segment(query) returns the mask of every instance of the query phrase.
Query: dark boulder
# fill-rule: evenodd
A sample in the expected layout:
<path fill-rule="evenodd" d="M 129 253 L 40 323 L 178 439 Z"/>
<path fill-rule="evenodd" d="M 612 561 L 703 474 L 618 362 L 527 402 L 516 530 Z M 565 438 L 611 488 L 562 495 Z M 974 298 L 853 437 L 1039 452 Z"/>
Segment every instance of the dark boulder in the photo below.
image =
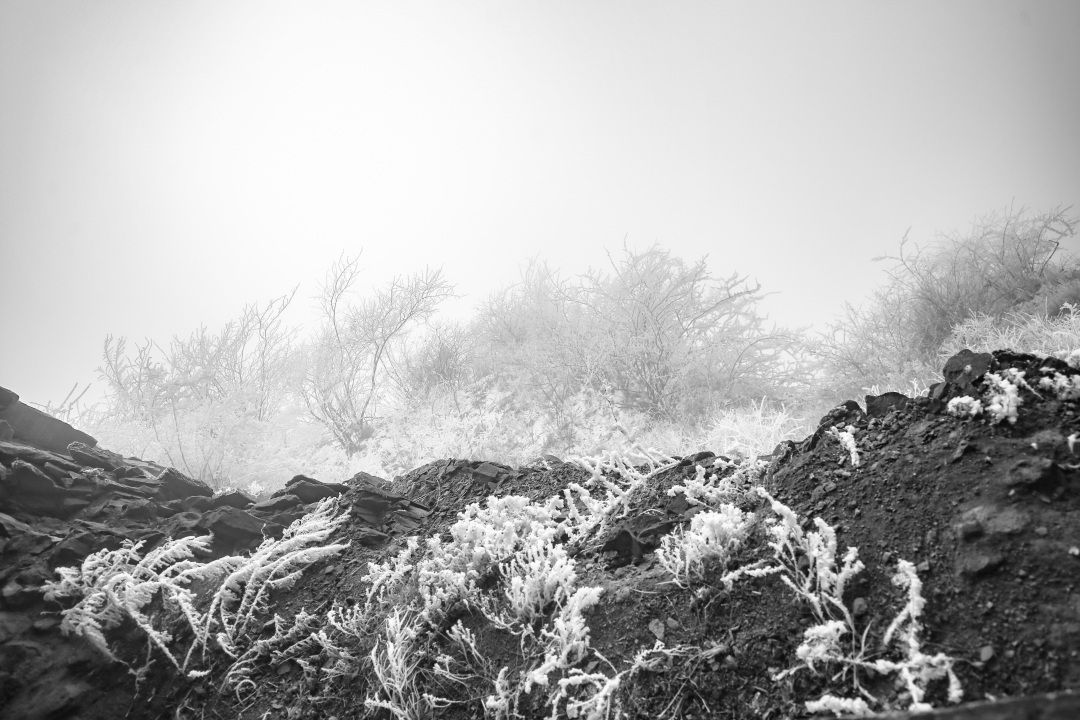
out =
<path fill-rule="evenodd" d="M 117 453 L 100 448 L 90 446 L 81 442 L 72 442 L 67 447 L 68 455 L 75 461 L 86 467 L 95 467 L 105 470 L 114 472 L 126 466 L 123 457 Z"/>
<path fill-rule="evenodd" d="M 153 479 L 160 483 L 160 487 L 157 492 L 157 499 L 162 500 L 168 500 L 181 499 L 192 496 L 213 496 L 214 492 L 212 488 L 204 482 L 190 478 L 173 468 L 167 468 Z"/>
<path fill-rule="evenodd" d="M 867 418 L 880 418 L 884 417 L 892 410 L 903 411 L 907 406 L 910 401 L 910 397 L 898 392 L 887 392 L 877 396 L 865 395 L 866 412 Z"/>
<path fill-rule="evenodd" d="M 276 496 L 253 504 L 250 509 L 261 511 L 278 511 L 290 509 L 298 506 L 302 504 L 300 498 L 293 494 L 285 494 Z"/>
<path fill-rule="evenodd" d="M 326 483 L 301 475 L 296 475 L 284 487 L 271 495 L 272 498 L 290 494 L 298 497 L 303 504 L 307 504 L 320 501 L 328 497 L 341 495 L 349 489 L 344 485 L 337 483 Z"/>
<path fill-rule="evenodd" d="M 247 547 L 263 539 L 263 529 L 266 522 L 242 510 L 226 506 L 205 513 L 196 523 L 196 527 L 212 532 L 218 542 L 223 541 L 236 547 Z"/>
<path fill-rule="evenodd" d="M 46 450 L 58 453 L 66 453 L 68 445 L 72 442 L 81 442 L 93 447 L 98 442 L 91 436 L 74 428 L 69 424 L 27 405 L 18 399 L 18 394 L 4 388 L 0 388 L 0 420 L 4 421 L 11 427 L 13 439 Z"/>

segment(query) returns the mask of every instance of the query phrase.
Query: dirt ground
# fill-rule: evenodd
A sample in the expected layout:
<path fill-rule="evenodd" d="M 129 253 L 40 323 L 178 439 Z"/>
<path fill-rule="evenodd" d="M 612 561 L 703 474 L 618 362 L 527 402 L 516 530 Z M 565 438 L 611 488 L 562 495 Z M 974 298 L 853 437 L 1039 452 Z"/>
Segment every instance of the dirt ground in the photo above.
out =
<path fill-rule="evenodd" d="M 812 437 L 780 446 L 757 481 L 805 523 L 819 516 L 837 530 L 840 549 L 855 546 L 866 568 L 849 583 L 844 599 L 874 656 L 889 623 L 904 605 L 905 594 L 892 580 L 899 559 L 915 564 L 926 604 L 922 617 L 922 651 L 952 656 L 966 704 L 1080 688 L 1080 446 L 1079 402 L 1039 388 L 1034 381 L 1055 371 L 1069 379 L 1078 372 L 1061 362 L 999 352 L 986 368 L 998 374 L 1010 367 L 1023 371 L 1034 390 L 1021 390 L 1017 421 L 993 422 L 988 413 L 964 420 L 944 411 L 949 396 L 989 390 L 979 370 L 957 373 L 931 397 L 877 401 L 869 416 L 852 403 L 831 413 Z M 664 534 L 688 522 L 696 511 L 681 494 L 666 492 L 717 459 L 702 451 L 655 475 L 631 495 L 628 514 L 576 553 L 578 585 L 603 587 L 601 601 L 587 613 L 592 653 L 579 664 L 588 672 L 615 673 L 661 640 L 666 648 L 684 649 L 655 659 L 619 687 L 619 706 L 627 718 L 792 718 L 809 716 L 804 703 L 827 693 L 852 696 L 850 677 L 801 670 L 776 681 L 775 675 L 799 664 L 795 653 L 815 618 L 777 575 L 740 579 L 728 590 L 719 580 L 721 568 L 693 588 L 679 588 L 657 560 L 655 550 Z M 326 609 L 333 598 L 363 599 L 368 562 L 384 562 L 402 547 L 406 536 L 434 537 L 444 534 L 464 507 L 492 495 L 522 495 L 540 501 L 590 477 L 577 465 L 551 459 L 515 470 L 477 462 L 439 461 L 392 481 L 390 491 L 431 510 L 399 528 L 374 532 L 367 523 L 348 522 L 334 539 L 352 541 L 345 553 L 310 569 L 301 584 L 274 599 L 279 616 Z M 291 664 L 266 661 L 255 670 L 256 692 L 236 693 L 213 681 L 190 682 L 177 677 L 163 662 L 154 663 L 136 684 L 122 671 L 89 679 L 103 693 L 76 716 L 82 719 L 116 717 L 121 704 L 128 718 L 348 718 L 365 716 L 363 701 L 375 681 L 368 676 L 327 683 Z M 481 614 L 462 611 L 453 618 L 474 632 L 483 653 L 494 665 L 523 670 L 518 638 L 489 624 Z M 892 676 L 868 672 L 862 686 L 887 708 L 904 709 L 912 698 Z M 482 700 L 492 689 L 466 686 L 452 690 L 459 703 L 437 713 L 438 717 L 483 717 Z M 517 710 L 525 717 L 549 717 L 545 689 L 524 696 Z M 739 564 L 771 556 L 760 531 L 739 551 Z M 858 466 L 827 428 L 851 431 L 860 455 Z M 746 492 L 737 504 L 765 518 L 772 512 L 758 495 Z M 946 706 L 946 683 L 935 680 L 926 699 L 937 707 Z M 146 651 L 132 639 L 131 655 Z"/>

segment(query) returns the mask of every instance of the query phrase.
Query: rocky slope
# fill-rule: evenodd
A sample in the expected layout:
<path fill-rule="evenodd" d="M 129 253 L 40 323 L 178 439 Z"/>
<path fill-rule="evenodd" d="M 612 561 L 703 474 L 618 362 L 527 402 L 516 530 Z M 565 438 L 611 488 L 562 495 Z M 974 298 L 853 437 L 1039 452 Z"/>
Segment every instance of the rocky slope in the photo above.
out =
<path fill-rule="evenodd" d="M 57 453 L 58 430 L 47 443 L 12 426 L 0 446 L 0 714 L 6 718 L 239 718 L 552 716 L 607 717 L 808 717 L 807 703 L 829 695 L 904 715 L 924 689 L 937 717 L 1068 718 L 1080 716 L 1080 618 L 1080 373 L 1064 361 L 1001 353 L 955 356 L 928 397 L 910 399 L 892 394 L 836 407 L 813 435 L 754 462 L 734 463 L 706 451 L 634 469 L 615 461 L 566 464 L 553 457 L 518 469 L 482 461 L 439 460 L 389 482 L 361 474 L 337 485 L 298 476 L 272 498 L 257 502 L 240 494 L 220 495 L 173 470 L 99 449 L 85 435 Z M 60 632 L 81 597 L 55 592 L 56 570 L 137 541 L 142 558 L 180 538 L 212 537 L 174 569 L 224 563 L 221 573 L 191 574 L 192 612 L 202 619 L 217 606 L 225 644 L 182 620 L 166 561 L 155 567 L 138 611 L 104 629 L 104 653 L 84 634 Z M 723 516 L 743 530 L 724 552 L 690 542 Z M 834 645 L 809 640 L 829 620 L 855 628 Z M 463 547 L 473 554 L 459 593 L 446 595 Z M 793 511 L 789 556 L 777 549 L 784 516 L 778 508 Z M 950 705 L 947 667 L 962 687 L 962 704 Z M 851 546 L 865 568 L 844 574 L 844 556 Z M 837 533 L 834 575 L 826 562 L 829 531 Z M 840 602 L 815 607 L 832 581 Z M 235 578 L 234 595 L 215 593 L 225 576 Z M 183 676 L 165 654 L 180 660 L 195 645 Z M 143 571 L 130 564 L 113 565 L 131 579 Z M 243 558 L 268 558 L 245 575 Z M 163 645 L 148 643 L 146 627 L 162 633 Z M 906 683 L 902 667 L 928 675 Z M 240 599 L 265 588 L 248 607 Z M 924 604 L 911 602 L 914 583 Z M 499 530 L 480 542 L 485 526 Z"/>

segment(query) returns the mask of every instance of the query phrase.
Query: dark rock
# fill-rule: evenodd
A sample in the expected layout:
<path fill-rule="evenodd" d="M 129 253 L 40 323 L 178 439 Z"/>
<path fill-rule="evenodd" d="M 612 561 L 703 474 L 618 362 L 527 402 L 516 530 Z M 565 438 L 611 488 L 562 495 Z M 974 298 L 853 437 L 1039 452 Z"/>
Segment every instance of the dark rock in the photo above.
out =
<path fill-rule="evenodd" d="M 0 601 L 8 608 L 14 610 L 25 608 L 33 604 L 40 599 L 40 592 L 35 588 L 29 587 L 14 579 L 10 580 L 0 588 Z"/>
<path fill-rule="evenodd" d="M 67 483 L 70 482 L 70 473 L 67 471 L 51 463 L 47 462 L 40 467 L 43 471 L 59 484 L 66 487 Z"/>
<path fill-rule="evenodd" d="M 1056 464 L 1048 458 L 1042 457 L 1024 457 L 1014 462 L 1008 469 L 1005 479 L 1005 484 L 1010 487 L 1019 486 L 1051 485 L 1056 483 L 1060 473 Z"/>
<path fill-rule="evenodd" d="M 91 502 L 90 498 L 86 497 L 72 496 L 67 496 L 62 499 L 56 517 L 68 518 L 73 516 L 87 507 Z"/>
<path fill-rule="evenodd" d="M 813 450 L 829 428 L 847 423 L 856 423 L 865 416 L 861 408 L 856 401 L 849 400 L 835 407 L 822 417 L 815 432 L 802 441 L 797 447 L 798 452 L 807 453 Z"/>
<path fill-rule="evenodd" d="M 39 554 L 48 549 L 58 542 L 59 538 L 43 533 L 24 523 L 4 513 L 0 513 L 0 537 L 9 538 L 6 550 L 13 553 Z"/>
<path fill-rule="evenodd" d="M 191 496 L 213 496 L 214 492 L 212 488 L 204 482 L 187 477 L 174 468 L 166 468 L 154 479 L 160 483 L 160 487 L 157 492 L 157 499 L 164 500 L 182 499 Z"/>
<path fill-rule="evenodd" d="M 833 426 L 839 422 L 844 422 L 851 423 L 856 422 L 864 417 L 864 412 L 857 402 L 853 400 L 848 400 L 831 409 L 819 422 L 819 426 Z"/>
<path fill-rule="evenodd" d="M 682 466 L 692 466 L 716 457 L 715 453 L 711 451 L 701 451 L 685 457 L 678 463 Z"/>
<path fill-rule="evenodd" d="M 0 537 L 14 538 L 20 535 L 41 534 L 29 525 L 18 520 L 4 513 L 0 513 Z"/>
<path fill-rule="evenodd" d="M 143 521 L 149 520 L 157 516 L 157 504 L 150 500 L 133 500 L 125 504 L 123 511 L 123 516 L 129 519 Z"/>
<path fill-rule="evenodd" d="M 514 471 L 510 467 L 495 463 L 489 462 L 483 462 L 471 470 L 474 477 L 486 481 L 496 481 L 501 476 Z"/>
<path fill-rule="evenodd" d="M 214 509 L 213 498 L 204 496 L 196 496 L 186 498 L 180 501 L 182 508 L 187 511 L 204 512 Z"/>
<path fill-rule="evenodd" d="M 92 481 L 94 490 L 93 494 L 99 497 L 107 494 L 111 496 L 130 498 L 137 498 L 146 499 L 156 497 L 158 487 L 148 487 L 144 485 L 134 485 L 117 481 L 110 475 L 106 475 Z"/>
<path fill-rule="evenodd" d="M 37 466 L 22 460 L 15 460 L 11 465 L 11 473 L 6 482 L 13 499 L 21 500 L 26 496 L 39 496 L 58 497 L 63 494 L 64 488 L 56 483 L 53 479 Z"/>
<path fill-rule="evenodd" d="M 963 349 L 947 360 L 942 372 L 945 381 L 963 388 L 972 386 L 990 370 L 994 357 L 988 353 L 975 353 L 968 349 Z"/>
<path fill-rule="evenodd" d="M 79 465 L 59 454 L 20 443 L 0 441 L 0 459 L 9 464 L 18 459 L 40 466 L 51 464 L 64 470 L 77 472 L 83 469 Z"/>
<path fill-rule="evenodd" d="M 78 508 L 76 503 L 65 502 L 74 498 L 66 497 L 65 490 L 43 471 L 34 465 L 21 460 L 14 460 L 10 473 L 3 474 L 0 484 L 0 507 L 11 509 L 21 508 L 31 513 L 60 518 L 67 517 Z"/>
<path fill-rule="evenodd" d="M 61 622 L 60 618 L 53 616 L 43 616 L 35 620 L 31 626 L 32 630 L 37 633 L 46 633 L 58 628 L 60 626 Z"/>
<path fill-rule="evenodd" d="M 201 513 L 190 511 L 185 511 L 174 514 L 158 526 L 164 533 L 171 537 L 182 537 L 198 533 L 200 529 L 199 524 L 203 517 Z"/>
<path fill-rule="evenodd" d="M 348 490 L 347 486 L 337 483 L 325 483 L 300 475 L 296 475 L 288 482 L 284 488 L 272 494 L 272 498 L 289 494 L 294 495 L 300 499 L 302 503 L 306 504 L 320 501 L 328 497 L 340 495 Z"/>
<path fill-rule="evenodd" d="M 287 494 L 267 499 L 253 504 L 250 509 L 262 511 L 275 511 L 284 510 L 298 506 L 302 504 L 300 498 L 292 494 Z"/>
<path fill-rule="evenodd" d="M 88 467 L 95 467 L 110 471 L 115 471 L 125 466 L 125 460 L 117 453 L 78 442 L 72 442 L 67 446 L 68 454 L 77 462 Z"/>
<path fill-rule="evenodd" d="M 349 486 L 364 487 L 371 488 L 378 491 L 387 487 L 388 483 L 383 479 L 362 471 L 357 473 L 344 484 Z M 447 461 L 448 465 L 451 462 Z"/>
<path fill-rule="evenodd" d="M 125 517 L 129 506 L 133 503 L 140 503 L 147 502 L 147 498 L 126 494 L 111 492 L 95 498 L 79 513 L 79 519 L 107 521 L 109 525 L 114 524 L 116 520 Z"/>
<path fill-rule="evenodd" d="M 184 512 L 186 509 L 183 505 L 184 500 L 169 500 L 171 501 L 163 502 L 158 504 L 158 513 L 160 517 L 167 518 L 181 512 Z"/>
<path fill-rule="evenodd" d="M 211 501 L 213 508 L 228 506 L 243 510 L 252 507 L 254 503 L 253 498 L 239 491 L 233 491 L 214 496 Z"/>
<path fill-rule="evenodd" d="M 226 506 L 211 511 L 203 515 L 196 523 L 196 527 L 207 530 L 213 533 L 216 539 L 225 541 L 238 546 L 245 546 L 257 540 L 261 541 L 263 537 L 263 528 L 266 522 L 242 510 Z"/>
<path fill-rule="evenodd" d="M 0 411 L 0 420 L 6 421 L 12 427 L 14 440 L 42 449 L 58 453 L 66 454 L 68 445 L 72 442 L 77 441 L 92 446 L 97 444 L 97 440 L 87 434 L 77 430 L 68 424 L 16 400 Z"/>
<path fill-rule="evenodd" d="M 995 570 L 1003 564 L 1005 560 L 1004 555 L 997 551 L 973 551 L 959 554 L 956 563 L 957 574 L 975 577 L 987 574 Z"/>
<path fill-rule="evenodd" d="M 286 527 L 290 526 L 294 521 L 304 516 L 307 512 L 304 506 L 300 505 L 290 509 L 273 512 L 249 511 L 253 515 L 261 519 L 265 520 L 267 524 L 264 528 L 264 534 L 273 537 L 278 538 Z"/>
<path fill-rule="evenodd" d="M 157 497 L 163 483 L 155 478 L 148 478 L 144 476 L 132 476 L 118 473 L 109 478 L 110 487 L 118 490 L 122 488 L 131 493 L 144 497 Z M 117 478 L 112 481 L 112 477 Z"/>
<path fill-rule="evenodd" d="M 358 543 L 366 547 L 376 548 L 385 544 L 388 540 L 390 536 L 387 534 L 371 528 L 358 528 L 355 533 L 351 533 L 351 537 L 355 538 Z"/>
<path fill-rule="evenodd" d="M 777 444 L 770 454 L 758 459 L 768 459 L 777 460 L 785 458 L 796 450 L 798 446 L 797 443 L 791 440 L 784 440 Z"/>
<path fill-rule="evenodd" d="M 144 468 L 127 465 L 116 469 L 115 474 L 118 479 L 151 479 L 154 475 Z"/>
<path fill-rule="evenodd" d="M 866 395 L 865 400 L 867 417 L 872 418 L 880 418 L 884 417 L 892 410 L 903 411 L 907 406 L 910 400 L 908 396 L 898 392 L 888 392 L 877 396 Z"/>
<path fill-rule="evenodd" d="M 359 479 L 355 477 L 349 481 L 350 485 L 356 484 L 347 492 L 346 498 L 352 503 L 351 514 L 372 527 L 379 527 L 387 520 L 387 516 L 394 510 L 414 510 L 412 516 L 417 519 L 429 513 L 429 508 L 419 503 L 386 492 L 368 477 Z"/>
<path fill-rule="evenodd" d="M 56 545 L 51 556 L 53 566 L 57 567 L 75 565 L 80 563 L 95 550 L 95 537 L 93 533 L 84 530 L 71 532 L 66 538 Z"/>

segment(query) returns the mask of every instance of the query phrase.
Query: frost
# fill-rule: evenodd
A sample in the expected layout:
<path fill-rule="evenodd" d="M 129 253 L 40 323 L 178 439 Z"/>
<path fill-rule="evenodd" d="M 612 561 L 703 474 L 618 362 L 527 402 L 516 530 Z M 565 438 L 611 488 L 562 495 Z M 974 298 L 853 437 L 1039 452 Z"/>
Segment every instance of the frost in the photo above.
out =
<path fill-rule="evenodd" d="M 1018 410 L 1022 403 L 1018 386 L 1025 386 L 1023 371 L 1008 370 L 1001 374 L 989 373 L 985 375 L 989 390 L 989 396 L 986 409 L 990 416 L 992 424 L 998 424 L 1004 420 L 1014 425 L 1018 418 Z"/>
<path fill-rule="evenodd" d="M 1042 389 L 1053 392 L 1055 396 L 1064 401 L 1071 401 L 1080 399 L 1080 375 L 1065 376 L 1059 373 L 1054 373 L 1052 377 L 1043 377 L 1038 382 L 1038 386 Z"/>
<path fill-rule="evenodd" d="M 855 430 L 854 426 L 848 425 L 844 431 L 840 431 L 835 427 L 831 427 L 826 431 L 826 435 L 835 439 L 840 443 L 849 454 L 850 460 L 853 467 L 858 467 L 860 463 L 860 457 L 855 439 L 853 434 Z"/>
<path fill-rule="evenodd" d="M 692 580 L 701 580 L 704 575 L 705 564 L 714 559 L 724 567 L 746 539 L 751 523 L 746 514 L 733 505 L 722 505 L 718 511 L 707 511 L 696 514 L 691 521 L 689 530 L 680 530 L 665 536 L 656 554 L 659 561 L 674 577 L 674 582 L 680 587 L 687 587 Z"/>
<path fill-rule="evenodd" d="M 981 402 L 978 400 L 969 396 L 964 396 L 951 399 L 947 405 L 947 412 L 955 417 L 963 419 L 973 418 L 981 414 L 983 410 Z"/>

